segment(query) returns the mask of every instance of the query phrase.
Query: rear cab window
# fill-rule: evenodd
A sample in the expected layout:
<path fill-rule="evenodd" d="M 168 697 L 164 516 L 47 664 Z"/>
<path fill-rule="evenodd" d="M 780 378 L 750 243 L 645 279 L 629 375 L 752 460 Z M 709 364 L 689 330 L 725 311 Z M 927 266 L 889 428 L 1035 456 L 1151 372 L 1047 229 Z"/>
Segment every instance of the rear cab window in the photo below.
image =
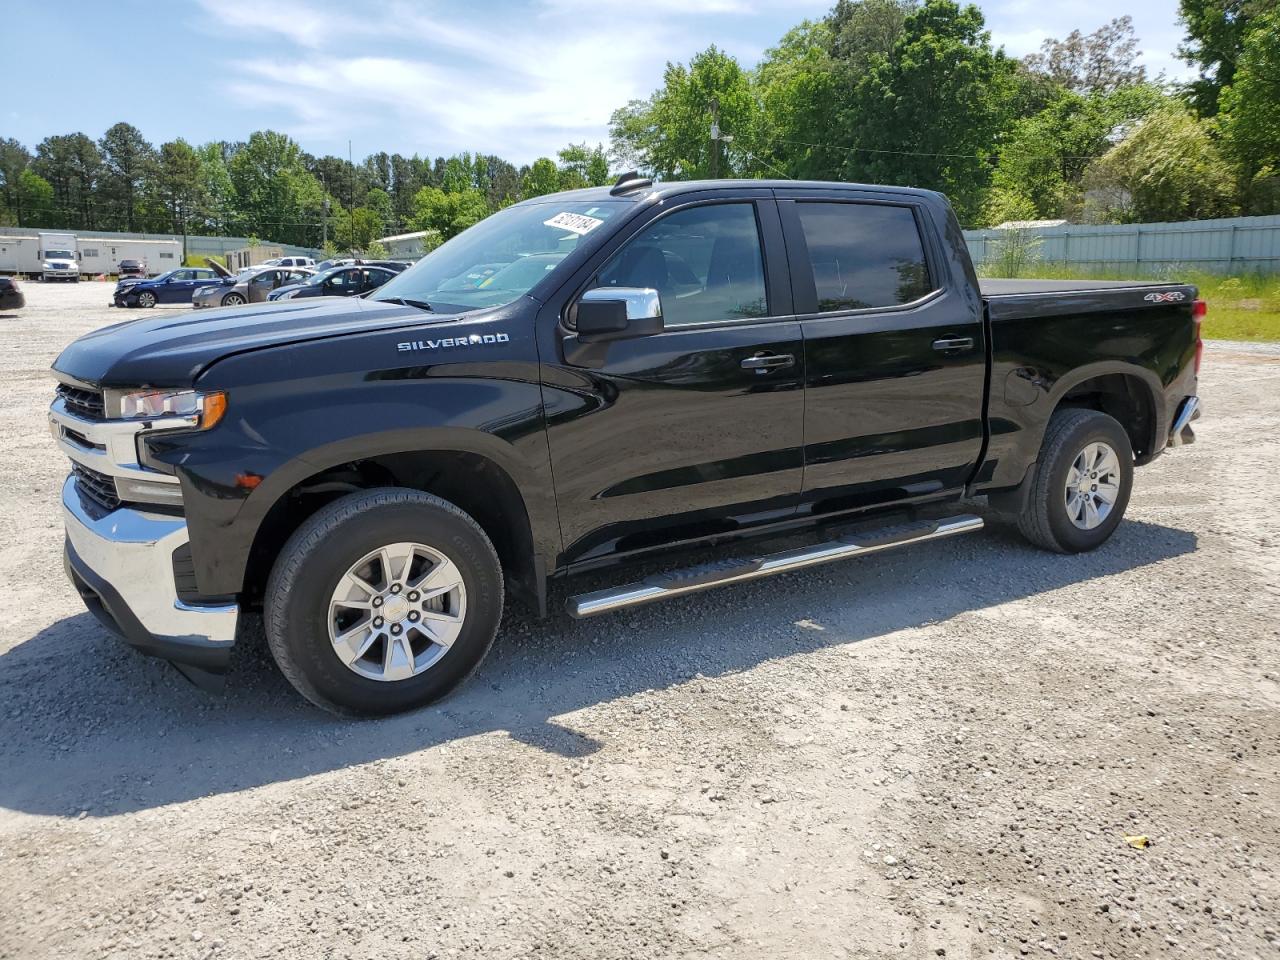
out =
<path fill-rule="evenodd" d="M 910 206 L 869 202 L 801 201 L 794 204 L 806 246 L 820 313 L 903 306 L 918 301 L 935 290 L 916 216 Z"/>

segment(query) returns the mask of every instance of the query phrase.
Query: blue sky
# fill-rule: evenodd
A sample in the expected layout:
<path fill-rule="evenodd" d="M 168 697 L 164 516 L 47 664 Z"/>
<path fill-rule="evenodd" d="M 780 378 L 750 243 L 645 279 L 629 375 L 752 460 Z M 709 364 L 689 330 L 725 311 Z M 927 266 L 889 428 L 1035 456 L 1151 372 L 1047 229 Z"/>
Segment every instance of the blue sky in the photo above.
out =
<path fill-rule="evenodd" d="M 96 138 L 112 123 L 126 119 L 156 144 L 180 136 L 195 143 L 216 139 L 238 140 L 263 127 L 289 132 L 310 152 L 345 155 L 350 138 L 357 159 L 377 150 L 433 156 L 467 150 L 498 154 L 520 164 L 572 141 L 605 141 L 611 110 L 658 87 L 666 60 L 684 60 L 714 42 L 749 66 L 799 19 L 824 15 L 830 0 L 497 0 L 380 0 L 209 0 L 72 2 L 24 3 L 6 9 L 5 75 L 23 79 L 0 104 L 0 136 L 12 136 L 31 146 L 49 134 L 82 131 Z M 1183 33 L 1176 20 L 1176 0 L 1134 0 L 1124 9 L 1094 0 L 1063 5 L 1036 0 L 990 0 L 980 4 L 997 43 L 1017 57 L 1035 50 L 1044 37 L 1091 30 L 1123 12 L 1133 15 L 1149 72 L 1184 78 L 1188 70 L 1173 52 Z"/>

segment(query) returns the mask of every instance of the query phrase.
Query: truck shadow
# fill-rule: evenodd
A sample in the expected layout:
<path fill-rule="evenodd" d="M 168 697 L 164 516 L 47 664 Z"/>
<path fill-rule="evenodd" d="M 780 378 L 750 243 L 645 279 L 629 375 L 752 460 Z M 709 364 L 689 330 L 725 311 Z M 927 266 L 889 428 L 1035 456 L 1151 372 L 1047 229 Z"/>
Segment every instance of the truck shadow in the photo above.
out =
<path fill-rule="evenodd" d="M 209 696 L 188 684 L 166 664 L 136 655 L 109 636 L 86 614 L 61 620 L 0 656 L 0 698 L 5 734 L 0 740 L 0 806 L 34 814 L 108 816 L 291 780 L 413 752 L 467 737 L 502 732 L 532 748 L 570 757 L 588 755 L 608 745 L 574 730 L 570 713 L 646 691 L 750 669 L 766 661 L 849 644 L 1189 554 L 1197 547 L 1193 532 L 1129 520 L 1105 547 L 1092 554 L 1066 557 L 1035 551 L 1001 526 L 922 550 L 914 547 L 865 559 L 711 591 L 593 621 L 573 621 L 559 613 L 543 623 L 520 611 L 509 615 L 491 656 L 470 683 L 441 704 L 409 715 L 359 723 L 336 719 L 306 704 L 288 686 L 262 649 L 251 651 L 230 677 L 225 694 Z M 575 591 L 606 585 L 605 578 L 587 578 Z M 562 587 L 552 595 L 555 610 L 568 594 Z"/>

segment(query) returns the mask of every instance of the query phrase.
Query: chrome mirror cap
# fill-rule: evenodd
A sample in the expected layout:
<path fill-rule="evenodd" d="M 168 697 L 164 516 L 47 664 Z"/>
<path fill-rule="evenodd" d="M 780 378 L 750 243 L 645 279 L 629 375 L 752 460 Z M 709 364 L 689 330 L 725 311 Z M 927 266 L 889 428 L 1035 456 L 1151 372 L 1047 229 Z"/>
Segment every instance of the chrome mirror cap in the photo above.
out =
<path fill-rule="evenodd" d="M 651 288 L 597 287 L 589 290 L 582 294 L 579 302 L 621 302 L 625 304 L 626 320 L 631 321 L 660 318 L 662 314 L 660 295 L 657 290 Z"/>

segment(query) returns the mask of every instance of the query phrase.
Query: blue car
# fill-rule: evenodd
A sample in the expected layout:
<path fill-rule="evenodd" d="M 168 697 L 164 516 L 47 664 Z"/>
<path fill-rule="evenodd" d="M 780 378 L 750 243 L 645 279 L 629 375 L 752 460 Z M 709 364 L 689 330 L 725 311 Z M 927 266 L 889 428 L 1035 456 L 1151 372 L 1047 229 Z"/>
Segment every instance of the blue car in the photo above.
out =
<path fill-rule="evenodd" d="M 152 307 L 159 303 L 173 303 L 190 304 L 195 290 L 219 280 L 219 276 L 214 270 L 207 268 L 179 268 L 147 280 L 120 280 L 113 294 L 113 306 Z"/>

